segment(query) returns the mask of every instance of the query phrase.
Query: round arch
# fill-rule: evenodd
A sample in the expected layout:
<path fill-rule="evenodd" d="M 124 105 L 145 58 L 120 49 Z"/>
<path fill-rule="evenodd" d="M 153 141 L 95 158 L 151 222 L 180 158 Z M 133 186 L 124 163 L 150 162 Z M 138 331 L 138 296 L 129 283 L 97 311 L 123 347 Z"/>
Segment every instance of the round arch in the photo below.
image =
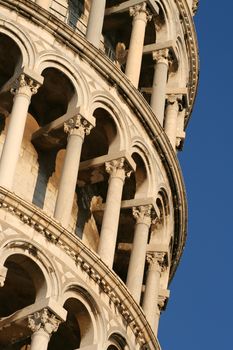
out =
<path fill-rule="evenodd" d="M 106 350 L 129 350 L 130 348 L 126 340 L 126 336 L 122 334 L 123 333 L 117 330 L 114 333 L 113 330 L 108 338 L 108 341 L 106 346 Z"/>
<path fill-rule="evenodd" d="M 61 288 L 59 279 L 56 273 L 56 269 L 49 258 L 45 255 L 41 248 L 27 240 L 13 238 L 8 240 L 4 242 L 4 246 L 1 248 L 0 263 L 2 265 L 13 255 L 17 254 L 31 260 L 37 267 L 41 272 L 41 279 L 43 275 L 44 283 L 44 289 L 37 294 L 36 299 L 52 297 L 55 298 L 59 296 Z"/>
<path fill-rule="evenodd" d="M 159 217 L 158 218 L 153 226 L 150 239 L 152 243 L 159 244 L 169 244 L 171 238 L 173 234 L 173 224 L 172 213 L 171 202 L 170 204 L 168 193 L 165 187 L 166 186 L 160 186 L 159 190 L 156 197 L 156 205 L 159 213 Z"/>
<path fill-rule="evenodd" d="M 59 347 L 60 342 L 66 340 L 66 349 L 70 350 L 74 350 L 80 347 L 80 348 L 96 344 L 103 342 L 103 336 L 104 328 L 100 310 L 94 298 L 87 289 L 79 285 L 71 285 L 65 289 L 61 302 L 68 313 L 66 322 L 60 325 L 58 330 L 51 339 L 48 350 L 62 350 L 64 347 Z"/>
<path fill-rule="evenodd" d="M 165 2 L 161 0 L 156 2 L 159 7 L 159 15 L 157 18 L 156 25 L 157 29 L 156 38 L 156 42 L 164 42 L 172 39 L 172 22 L 170 19 L 170 14 L 171 10 L 170 9 L 170 5 Z"/>
<path fill-rule="evenodd" d="M 37 56 L 35 47 L 34 46 L 33 42 L 29 36 L 25 34 L 25 31 L 18 25 L 16 25 L 8 20 L 4 18 L 0 18 L 0 33 L 2 33 L 8 36 L 16 43 L 20 50 L 22 54 L 22 60 L 21 67 L 26 66 L 30 69 L 34 69 Z"/>
<path fill-rule="evenodd" d="M 144 140 L 140 138 L 133 138 L 132 143 L 131 152 L 132 158 L 134 154 L 136 154 L 140 157 L 144 165 L 144 169 L 141 170 L 144 171 L 145 175 L 143 188 L 137 194 L 137 190 L 136 192 L 136 196 L 141 197 L 143 193 L 144 198 L 146 196 L 153 196 L 154 192 L 155 184 L 155 176 L 153 164 L 150 153 L 147 148 Z M 137 174 L 137 170 L 136 168 L 136 172 Z M 136 163 L 137 165 L 137 160 Z"/>
<path fill-rule="evenodd" d="M 47 52 L 42 52 L 38 58 L 36 65 L 36 70 L 41 74 L 45 69 L 50 68 L 54 68 L 61 72 L 69 79 L 73 86 L 75 92 L 74 97 L 69 105 L 69 109 L 73 109 L 81 105 L 84 109 L 88 109 L 89 103 L 90 98 L 89 97 L 90 93 L 88 84 L 85 78 L 78 67 L 71 62 L 68 58 L 53 51 L 45 51 Z"/>
<path fill-rule="evenodd" d="M 186 87 L 187 85 L 189 76 L 188 76 L 187 72 L 189 72 L 188 66 L 188 62 L 187 51 L 184 46 L 185 46 L 184 40 L 179 36 L 178 35 L 176 42 L 176 48 L 178 60 L 178 68 L 176 73 L 178 81 L 179 86 L 182 87 Z"/>
<path fill-rule="evenodd" d="M 107 111 L 116 126 L 118 138 L 116 143 L 114 145 L 114 150 L 121 151 L 119 150 L 129 149 L 130 145 L 130 132 L 126 120 L 126 115 L 121 109 L 118 104 L 109 93 L 102 91 L 97 91 L 92 94 L 91 98 L 90 107 L 90 113 L 93 114 L 96 109 L 101 108 Z"/>

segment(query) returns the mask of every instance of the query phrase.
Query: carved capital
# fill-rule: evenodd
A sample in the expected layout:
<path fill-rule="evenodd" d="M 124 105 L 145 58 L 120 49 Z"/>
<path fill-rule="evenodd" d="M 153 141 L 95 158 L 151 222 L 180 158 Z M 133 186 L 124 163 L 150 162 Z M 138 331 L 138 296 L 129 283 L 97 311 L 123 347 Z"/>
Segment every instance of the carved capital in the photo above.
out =
<path fill-rule="evenodd" d="M 168 65 L 170 61 L 169 49 L 167 48 L 163 49 L 162 49 L 152 52 L 152 54 L 153 60 L 157 62 L 158 63 L 164 63 Z"/>
<path fill-rule="evenodd" d="M 142 3 L 134 6 L 131 6 L 129 9 L 129 14 L 134 17 L 134 21 L 136 19 L 141 19 L 146 21 L 146 22 L 151 20 L 153 16 L 150 13 L 147 7 L 147 3 L 145 2 Z"/>
<path fill-rule="evenodd" d="M 180 94 L 171 94 L 167 95 L 167 105 L 173 105 L 176 109 L 177 107 L 177 111 L 182 111 L 183 109 L 182 97 L 184 97 Z"/>
<path fill-rule="evenodd" d="M 42 329 L 47 333 L 50 335 L 54 332 L 56 332 L 61 322 L 61 320 L 59 319 L 51 312 L 46 308 L 45 308 L 40 311 L 36 312 L 32 315 L 28 316 L 28 326 L 32 331 L 33 333 L 38 331 Z"/>
<path fill-rule="evenodd" d="M 105 163 L 106 172 L 110 174 L 110 177 L 119 177 L 124 180 L 125 178 L 130 176 L 132 172 L 132 170 L 129 166 L 124 157 L 122 157 L 120 158 L 115 160 L 109 161 Z"/>
<path fill-rule="evenodd" d="M 184 143 L 185 137 L 185 133 L 184 131 L 182 136 L 180 135 L 176 137 L 176 147 L 178 150 L 182 150 L 183 145 Z"/>
<path fill-rule="evenodd" d="M 25 74 L 20 74 L 20 75 L 16 80 L 13 85 L 13 86 L 10 91 L 14 95 L 20 94 L 24 94 L 28 96 L 29 98 L 33 95 L 36 94 L 41 84 L 36 81 L 29 76 Z"/>
<path fill-rule="evenodd" d="M 165 270 L 167 266 L 166 255 L 166 253 L 164 252 L 148 252 L 146 255 L 146 259 L 149 265 L 149 270 L 155 270 L 161 272 Z"/>
<path fill-rule="evenodd" d="M 146 224 L 146 225 L 150 226 L 155 215 L 155 214 L 152 209 L 154 207 L 151 205 L 144 205 L 146 206 L 133 207 L 133 215 L 136 220 L 137 224 L 140 223 Z"/>
<path fill-rule="evenodd" d="M 78 114 L 64 123 L 64 131 L 70 135 L 74 134 L 79 136 L 83 138 L 86 136 L 84 135 L 89 135 L 93 126 L 91 123 L 80 114 Z"/>
<path fill-rule="evenodd" d="M 170 291 L 168 290 L 160 290 L 158 297 L 158 307 L 160 312 L 164 311 L 166 308 L 170 294 Z"/>
<path fill-rule="evenodd" d="M 198 8 L 199 2 L 199 0 L 193 0 L 192 8 L 193 14 L 195 14 Z"/>
<path fill-rule="evenodd" d="M 178 95 L 172 94 L 173 95 L 168 95 L 167 97 L 167 101 L 169 104 L 173 104 L 177 102 L 178 102 Z"/>

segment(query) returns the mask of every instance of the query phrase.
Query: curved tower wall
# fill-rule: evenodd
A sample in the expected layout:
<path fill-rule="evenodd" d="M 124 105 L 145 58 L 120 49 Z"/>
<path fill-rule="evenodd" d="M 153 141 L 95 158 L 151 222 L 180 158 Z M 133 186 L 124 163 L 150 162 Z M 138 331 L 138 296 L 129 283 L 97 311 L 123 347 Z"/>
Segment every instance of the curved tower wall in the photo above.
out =
<path fill-rule="evenodd" d="M 193 17 L 198 1 L 174 0 L 122 1 L 0 0 L 0 124 L 1 128 L 0 191 L 0 344 L 3 349 L 57 350 L 61 349 L 106 350 L 160 349 L 157 335 L 160 313 L 165 310 L 169 297 L 169 283 L 174 275 L 184 247 L 186 236 L 187 210 L 184 184 L 177 157 L 184 144 L 186 127 L 194 104 L 198 78 L 198 57 Z"/>

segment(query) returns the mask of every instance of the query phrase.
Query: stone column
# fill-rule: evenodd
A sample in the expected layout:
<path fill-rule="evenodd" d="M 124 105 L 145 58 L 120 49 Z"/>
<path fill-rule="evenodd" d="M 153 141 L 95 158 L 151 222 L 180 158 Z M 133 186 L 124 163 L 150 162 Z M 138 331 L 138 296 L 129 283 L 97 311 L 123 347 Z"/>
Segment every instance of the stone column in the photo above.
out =
<path fill-rule="evenodd" d="M 135 217 L 136 221 L 134 237 L 131 255 L 130 258 L 128 271 L 126 284 L 136 301 L 139 303 L 140 301 L 142 286 L 144 271 L 146 256 L 146 252 L 148 240 L 149 231 L 151 224 L 151 215 L 152 205 L 145 206 L 133 207 L 133 216 Z"/>
<path fill-rule="evenodd" d="M 31 337 L 31 341 L 30 350 L 47 350 L 50 338 L 53 332 L 56 332 L 58 328 L 61 321 L 53 314 L 47 309 L 46 308 L 42 310 L 33 314 L 28 317 L 28 325 L 30 329 L 31 329 L 33 333 Z"/>
<path fill-rule="evenodd" d="M 57 198 L 55 206 L 54 217 L 61 222 L 64 227 L 68 226 L 72 210 L 73 202 L 77 180 L 82 146 L 85 135 L 89 134 L 93 126 L 90 122 L 89 122 L 80 114 L 79 114 L 64 123 L 64 131 L 68 134 L 68 138 L 64 162 L 63 166 L 59 185 Z"/>
<path fill-rule="evenodd" d="M 155 60 L 156 61 L 154 70 L 154 74 L 152 90 L 151 100 L 150 104 L 152 109 L 160 123 L 163 126 L 164 117 L 165 101 L 167 81 L 169 61 L 168 59 L 169 51 L 168 49 L 163 49 L 153 52 L 153 60 Z"/>
<path fill-rule="evenodd" d="M 32 95 L 36 93 L 40 85 L 41 84 L 30 77 L 22 73 L 16 81 L 15 86 L 16 87 L 11 89 L 11 92 L 15 95 L 14 99 L 13 106 L 9 119 L 9 123 L 3 148 L 0 161 L 0 186 L 7 187 L 5 188 L 11 189 L 13 184 L 13 179 L 19 155 L 25 127 L 28 110 L 31 100 Z"/>
<path fill-rule="evenodd" d="M 103 25 L 105 8 L 106 0 L 92 0 L 91 8 L 90 10 L 88 22 L 86 35 L 86 39 L 97 48 L 99 48 L 100 44 Z"/>
<path fill-rule="evenodd" d="M 52 0 L 36 0 L 36 3 L 40 6 L 46 9 L 47 10 L 49 10 L 51 5 Z"/>
<path fill-rule="evenodd" d="M 163 266 L 164 257 L 164 253 L 158 253 L 154 252 L 147 254 L 147 260 L 149 264 L 147 275 L 145 291 L 143 300 L 143 304 L 142 306 L 147 319 L 153 330 L 156 335 L 158 330 L 158 325 L 160 312 L 158 306 L 158 301 L 160 282 L 161 274 Z"/>
<path fill-rule="evenodd" d="M 102 224 L 100 237 L 98 249 L 98 253 L 103 261 L 111 268 L 113 264 L 117 235 L 120 212 L 122 194 L 125 177 L 130 175 L 131 172 L 124 158 L 120 158 L 112 161 L 106 162 L 106 170 L 110 175 L 109 179 L 109 183 L 106 201 L 104 214 Z"/>
<path fill-rule="evenodd" d="M 127 60 L 125 73 L 131 81 L 133 85 L 137 88 L 138 86 L 140 74 L 142 58 L 144 42 L 146 25 L 148 20 L 151 20 L 152 16 L 148 13 L 146 1 L 141 4 L 130 7 L 130 16 L 133 16 L 132 29 L 129 47 Z"/>
<path fill-rule="evenodd" d="M 165 114 L 164 128 L 167 135 L 174 149 L 176 148 L 177 125 L 178 120 L 179 106 L 179 101 L 181 100 L 181 96 L 179 95 L 169 95 L 167 99 L 167 104 Z"/>

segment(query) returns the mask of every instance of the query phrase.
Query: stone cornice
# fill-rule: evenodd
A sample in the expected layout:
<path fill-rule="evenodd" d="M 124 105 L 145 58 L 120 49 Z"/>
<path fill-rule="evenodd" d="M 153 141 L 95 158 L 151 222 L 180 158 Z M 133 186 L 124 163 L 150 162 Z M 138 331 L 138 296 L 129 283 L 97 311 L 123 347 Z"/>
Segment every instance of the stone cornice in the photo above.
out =
<path fill-rule="evenodd" d="M 78 266 L 91 278 L 98 284 L 100 288 L 108 297 L 111 304 L 113 304 L 122 316 L 124 320 L 131 329 L 141 347 L 150 350 L 161 350 L 159 343 L 147 321 L 141 308 L 135 301 L 124 284 L 116 274 L 111 270 L 107 266 L 96 254 L 85 246 L 81 240 L 59 225 L 57 221 L 52 218 L 47 216 L 44 212 L 30 203 L 23 200 L 15 194 L 1 187 L 0 188 L 0 210 L 4 210 L 9 212 L 25 224 L 31 227 L 36 231 L 43 235 L 48 241 L 57 246 L 73 259 Z"/>
<path fill-rule="evenodd" d="M 187 208 L 185 190 L 182 174 L 179 165 L 176 155 L 170 143 L 166 134 L 149 106 L 144 98 L 128 79 L 122 71 L 118 69 L 102 51 L 98 50 L 83 37 L 76 33 L 71 28 L 56 17 L 43 9 L 30 0 L 0 0 L 0 5 L 15 11 L 25 18 L 28 18 L 38 26 L 49 32 L 58 40 L 62 42 L 80 55 L 91 66 L 110 83 L 116 86 L 119 92 L 135 113 L 151 139 L 159 155 L 167 173 L 173 196 L 174 214 L 175 225 L 174 240 L 172 259 L 172 265 L 170 271 L 170 280 L 172 279 L 179 262 L 184 246 L 186 238 L 187 220 Z M 183 11 L 186 13 L 186 6 Z M 190 19 L 188 15 L 187 21 Z M 175 0 L 182 2 L 181 0 Z"/>

